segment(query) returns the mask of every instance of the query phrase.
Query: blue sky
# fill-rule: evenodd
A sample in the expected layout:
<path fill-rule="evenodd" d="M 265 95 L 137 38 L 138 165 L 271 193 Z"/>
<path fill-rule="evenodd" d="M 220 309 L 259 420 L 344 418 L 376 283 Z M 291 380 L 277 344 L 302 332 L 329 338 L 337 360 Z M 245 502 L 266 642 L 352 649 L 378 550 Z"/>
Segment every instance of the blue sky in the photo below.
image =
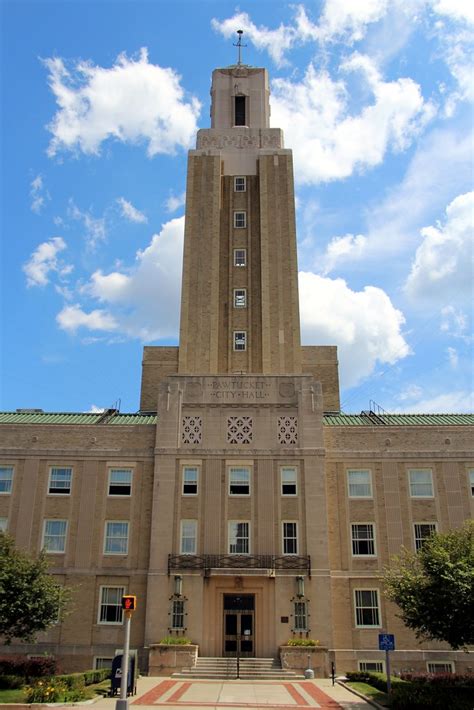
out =
<path fill-rule="evenodd" d="M 244 29 L 244 62 L 270 70 L 272 125 L 284 129 L 286 146 L 294 150 L 302 336 L 304 344 L 338 344 L 344 411 L 367 409 L 372 399 L 388 411 L 472 411 L 473 196 L 472 191 L 472 41 L 474 10 L 466 0 L 334 0 L 296 4 L 256 0 L 240 4 L 218 1 L 2 1 L 2 353 L 1 408 L 39 407 L 49 411 L 88 411 L 121 402 L 122 412 L 138 409 L 142 345 L 177 343 L 187 149 L 193 147 L 196 129 L 209 127 L 209 93 L 211 69 L 235 63 L 235 30 Z"/>

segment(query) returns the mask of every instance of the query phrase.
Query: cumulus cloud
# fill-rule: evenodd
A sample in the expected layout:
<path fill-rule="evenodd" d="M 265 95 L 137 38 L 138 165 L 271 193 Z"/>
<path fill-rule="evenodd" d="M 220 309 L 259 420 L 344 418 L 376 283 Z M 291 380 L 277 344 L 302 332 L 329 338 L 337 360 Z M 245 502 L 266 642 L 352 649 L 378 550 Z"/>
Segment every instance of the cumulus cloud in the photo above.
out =
<path fill-rule="evenodd" d="M 326 0 L 320 21 L 318 36 L 321 40 L 332 40 L 337 37 L 352 42 L 361 40 L 365 35 L 367 26 L 382 19 L 390 6 L 389 0 L 357 0 L 357 2 L 347 2 L 347 0 Z"/>
<path fill-rule="evenodd" d="M 81 308 L 79 304 L 65 306 L 57 315 L 56 320 L 61 329 L 65 330 L 73 334 L 80 328 L 84 328 L 95 331 L 97 330 L 110 332 L 117 330 L 118 325 L 112 315 L 101 309 L 97 309 L 87 312 Z"/>
<path fill-rule="evenodd" d="M 456 338 L 460 338 L 465 340 L 469 340 L 469 336 L 467 335 L 468 327 L 468 319 L 465 313 L 461 310 L 456 309 L 454 306 L 446 306 L 441 309 L 441 318 L 440 331 L 445 334 Z"/>
<path fill-rule="evenodd" d="M 44 186 L 42 174 L 38 174 L 32 181 L 30 185 L 31 210 L 37 214 L 41 214 L 40 213 L 45 204 L 45 201 L 50 199 L 50 195 Z"/>
<path fill-rule="evenodd" d="M 90 211 L 81 211 L 77 206 L 72 199 L 69 202 L 68 211 L 68 215 L 73 219 L 82 223 L 85 229 L 85 237 L 86 245 L 91 251 L 95 250 L 100 242 L 105 242 L 107 237 L 107 233 L 105 217 L 95 218 Z"/>
<path fill-rule="evenodd" d="M 432 8 L 437 13 L 449 17 L 450 19 L 463 21 L 474 24 L 474 9 L 473 5 L 465 0 L 432 0 Z"/>
<path fill-rule="evenodd" d="M 326 247 L 326 251 L 323 257 L 323 275 L 325 275 L 334 269 L 342 261 L 349 259 L 360 258 L 364 252 L 367 244 L 367 238 L 362 235 L 345 234 L 345 236 L 333 238 Z"/>
<path fill-rule="evenodd" d="M 334 81 L 326 70 L 317 71 L 311 63 L 301 82 L 288 79 L 275 79 L 273 83 L 272 123 L 283 128 L 288 142 L 294 149 L 296 179 L 303 183 L 317 183 L 349 177 L 354 171 L 373 167 L 381 163 L 388 150 L 398 151 L 406 149 L 434 114 L 432 105 L 424 101 L 418 84 L 409 78 L 402 78 L 392 81 L 384 81 L 376 66 L 369 57 L 355 53 L 341 65 L 341 72 L 348 74 L 356 72 L 372 96 L 372 103 L 364 107 L 355 115 L 350 115 L 348 86 L 342 79 Z"/>
<path fill-rule="evenodd" d="M 394 409 L 394 413 L 467 413 L 472 412 L 474 405 L 474 393 L 463 390 L 457 390 L 446 393 L 434 394 L 402 407 Z"/>
<path fill-rule="evenodd" d="M 117 198 L 117 203 L 121 210 L 121 215 L 128 220 L 135 223 L 145 223 L 148 221 L 146 216 L 136 208 L 132 204 L 132 203 L 126 200 L 122 197 Z"/>
<path fill-rule="evenodd" d="M 454 302 L 473 295 L 473 264 L 474 246 L 472 224 L 474 201 L 474 192 L 457 196 L 447 207 L 445 224 L 439 222 L 434 226 L 429 226 L 421 229 L 422 243 L 418 248 L 405 287 L 407 294 L 413 299 L 431 300 L 445 302 Z"/>
<path fill-rule="evenodd" d="M 300 272 L 299 279 L 302 340 L 304 344 L 336 344 L 338 348 L 342 388 L 353 386 L 372 373 L 378 363 L 392 364 L 405 357 L 410 353 L 410 349 L 401 332 L 401 328 L 405 321 L 403 314 L 395 308 L 386 293 L 379 288 L 368 286 L 362 291 L 357 292 L 350 289 L 344 280 L 326 278 L 307 272 Z"/>
<path fill-rule="evenodd" d="M 186 195 L 185 191 L 179 195 L 170 194 L 170 195 L 166 201 L 165 206 L 167 211 L 171 213 L 175 211 L 185 204 Z"/>
<path fill-rule="evenodd" d="M 111 68 L 100 67 L 85 61 L 77 61 L 69 69 L 61 58 L 51 58 L 43 60 L 49 72 L 48 80 L 59 108 L 48 127 L 53 136 L 48 149 L 49 156 L 54 156 L 60 151 L 78 151 L 88 154 L 99 154 L 102 143 L 110 138 L 126 143 L 136 144 L 145 143 L 150 157 L 158 153 L 174 153 L 177 147 L 189 147 L 197 129 L 196 120 L 200 111 L 199 101 L 193 97 L 187 98 L 181 85 L 179 76 L 172 68 L 163 68 L 149 62 L 146 48 L 142 48 L 138 58 L 130 58 L 122 53 Z"/>
<path fill-rule="evenodd" d="M 55 273 L 62 277 L 64 277 L 71 273 L 73 266 L 65 263 L 58 258 L 58 254 L 62 251 L 66 249 L 66 242 L 60 237 L 53 237 L 48 241 L 40 244 L 31 255 L 29 260 L 22 267 L 26 277 L 28 287 L 39 286 L 46 286 L 49 282 L 51 273 Z"/>

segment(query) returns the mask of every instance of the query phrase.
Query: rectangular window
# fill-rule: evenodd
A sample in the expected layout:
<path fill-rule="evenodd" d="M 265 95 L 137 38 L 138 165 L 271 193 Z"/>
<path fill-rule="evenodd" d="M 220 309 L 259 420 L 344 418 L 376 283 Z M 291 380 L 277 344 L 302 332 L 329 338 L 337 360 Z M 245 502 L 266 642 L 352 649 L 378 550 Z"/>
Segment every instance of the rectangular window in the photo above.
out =
<path fill-rule="evenodd" d="M 234 331 L 234 351 L 246 351 L 246 332 L 240 331 Z"/>
<path fill-rule="evenodd" d="M 113 468 L 109 470 L 109 481 L 108 496 L 131 496 L 132 476 L 132 469 L 124 468 Z"/>
<path fill-rule="evenodd" d="M 280 471 L 281 471 L 281 495 L 288 496 L 297 496 L 297 469 L 294 467 L 282 467 Z"/>
<path fill-rule="evenodd" d="M 434 662 L 427 662 L 427 669 L 428 673 L 439 674 L 454 673 L 454 666 L 453 662 L 445 661 L 446 662 L 440 661 Z"/>
<path fill-rule="evenodd" d="M 95 657 L 94 662 L 94 670 L 108 669 L 112 669 L 113 658 L 111 657 Z"/>
<path fill-rule="evenodd" d="M 198 468 L 190 466 L 183 466 L 183 482 L 182 495 L 197 495 L 198 491 Z"/>
<path fill-rule="evenodd" d="M 231 467 L 229 470 L 229 495 L 235 495 L 244 496 L 250 495 L 250 469 L 243 467 Z"/>
<path fill-rule="evenodd" d="M 234 214 L 234 228 L 246 228 L 246 212 L 244 211 L 235 211 Z"/>
<path fill-rule="evenodd" d="M 298 539 L 297 522 L 282 522 L 283 532 L 283 555 L 294 555 L 298 554 Z"/>
<path fill-rule="evenodd" d="M 298 601 L 294 603 L 294 631 L 308 631 L 307 616 L 307 605 L 305 601 Z"/>
<path fill-rule="evenodd" d="M 196 554 L 197 546 L 197 520 L 181 520 L 180 545 L 180 554 Z"/>
<path fill-rule="evenodd" d="M 100 587 L 100 593 L 99 610 L 98 623 L 105 624 L 122 624 L 123 619 L 122 604 L 122 597 L 125 593 L 125 587 L 118 587 L 112 586 L 110 587 Z"/>
<path fill-rule="evenodd" d="M 242 176 L 238 176 L 234 177 L 234 191 L 237 192 L 245 192 L 246 190 L 246 177 Z"/>
<path fill-rule="evenodd" d="M 171 627 L 174 629 L 184 629 L 184 600 L 173 600 L 172 605 L 172 622 Z"/>
<path fill-rule="evenodd" d="M 358 661 L 358 670 L 361 672 L 373 672 L 384 673 L 384 661 Z"/>
<path fill-rule="evenodd" d="M 234 308 L 246 308 L 247 302 L 246 296 L 247 294 L 246 289 L 234 289 Z"/>
<path fill-rule="evenodd" d="M 471 496 L 474 497 L 474 469 L 470 469 L 472 470 L 469 470 L 469 480 L 470 486 Z"/>
<path fill-rule="evenodd" d="M 43 544 L 42 546 L 45 551 L 49 553 L 64 553 L 66 544 L 67 522 L 66 520 L 45 520 L 44 525 Z"/>
<path fill-rule="evenodd" d="M 8 522 L 8 518 L 4 517 L 0 517 L 0 532 L 6 532 L 7 530 Z"/>
<path fill-rule="evenodd" d="M 354 556 L 375 556 L 375 544 L 374 525 L 371 523 L 355 523 L 351 524 L 352 554 Z"/>
<path fill-rule="evenodd" d="M 72 468 L 52 467 L 50 470 L 50 475 L 48 493 L 51 494 L 58 494 L 67 495 L 71 493 Z"/>
<path fill-rule="evenodd" d="M 234 266 L 239 267 L 245 267 L 246 265 L 246 249 L 234 249 Z"/>
<path fill-rule="evenodd" d="M 368 470 L 347 470 L 348 482 L 348 490 L 350 498 L 372 498 L 372 491 L 371 472 Z"/>
<path fill-rule="evenodd" d="M 228 529 L 229 533 L 229 554 L 249 554 L 250 548 L 249 530 L 250 526 L 248 522 L 230 521 Z"/>
<path fill-rule="evenodd" d="M 432 473 L 431 469 L 412 469 L 408 471 L 409 478 L 410 496 L 413 498 L 419 497 L 424 498 L 433 498 L 433 488 Z"/>
<path fill-rule="evenodd" d="M 417 551 L 421 549 L 426 539 L 432 534 L 437 532 L 437 523 L 433 522 L 434 523 L 414 523 L 414 536 L 415 550 Z"/>
<path fill-rule="evenodd" d="M 379 603 L 378 594 L 378 590 L 363 589 L 365 590 L 354 590 L 355 608 L 355 617 L 356 627 L 364 628 L 365 627 L 380 627 L 380 621 Z"/>
<path fill-rule="evenodd" d="M 128 555 L 129 521 L 107 521 L 105 524 L 104 554 Z"/>
<path fill-rule="evenodd" d="M 246 126 L 245 113 L 245 101 L 246 97 L 242 95 L 236 95 L 235 98 L 235 126 Z"/>
<path fill-rule="evenodd" d="M 6 466 L 0 466 L 0 494 L 7 494 L 11 493 L 12 487 L 13 475 L 14 467 Z"/>

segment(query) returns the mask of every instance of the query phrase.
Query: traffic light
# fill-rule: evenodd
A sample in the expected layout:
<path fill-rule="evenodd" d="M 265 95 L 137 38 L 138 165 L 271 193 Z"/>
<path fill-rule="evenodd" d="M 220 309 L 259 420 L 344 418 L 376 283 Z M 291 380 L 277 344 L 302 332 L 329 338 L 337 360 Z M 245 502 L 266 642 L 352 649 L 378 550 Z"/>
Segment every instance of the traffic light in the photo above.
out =
<path fill-rule="evenodd" d="M 137 601 L 137 597 L 134 595 L 125 595 L 123 596 L 122 597 L 122 609 L 126 611 L 135 611 L 136 609 Z"/>

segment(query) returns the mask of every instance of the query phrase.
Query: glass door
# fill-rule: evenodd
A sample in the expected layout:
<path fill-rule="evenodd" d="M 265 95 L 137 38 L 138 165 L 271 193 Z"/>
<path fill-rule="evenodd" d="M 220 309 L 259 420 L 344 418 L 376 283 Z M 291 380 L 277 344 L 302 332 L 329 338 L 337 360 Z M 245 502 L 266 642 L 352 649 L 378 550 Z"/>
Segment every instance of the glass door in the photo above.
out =
<path fill-rule="evenodd" d="M 230 657 L 255 657 L 254 640 L 254 595 L 224 595 L 224 634 L 223 655 Z"/>

